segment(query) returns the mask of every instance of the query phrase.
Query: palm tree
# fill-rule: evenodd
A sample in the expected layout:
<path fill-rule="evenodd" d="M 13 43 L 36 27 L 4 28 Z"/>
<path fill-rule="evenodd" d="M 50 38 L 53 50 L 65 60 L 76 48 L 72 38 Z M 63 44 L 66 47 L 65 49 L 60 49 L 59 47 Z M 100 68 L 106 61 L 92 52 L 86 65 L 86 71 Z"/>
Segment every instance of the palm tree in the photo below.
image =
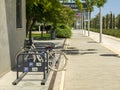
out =
<path fill-rule="evenodd" d="M 100 37 L 99 41 L 101 44 L 102 40 L 102 8 L 107 1 L 108 0 L 97 0 L 97 2 L 96 2 L 98 9 L 99 7 L 100 17 Z"/>

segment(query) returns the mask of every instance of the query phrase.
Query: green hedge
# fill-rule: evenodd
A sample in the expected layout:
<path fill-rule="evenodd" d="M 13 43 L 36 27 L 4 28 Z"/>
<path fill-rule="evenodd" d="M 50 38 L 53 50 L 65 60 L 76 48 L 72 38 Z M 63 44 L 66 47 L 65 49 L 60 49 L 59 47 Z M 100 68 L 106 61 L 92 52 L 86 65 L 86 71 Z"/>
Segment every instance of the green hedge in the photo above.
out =
<path fill-rule="evenodd" d="M 58 25 L 55 31 L 57 39 L 58 38 L 70 38 L 72 36 L 72 32 L 70 27 L 66 25 L 62 24 L 61 24 L 59 25 Z"/>
<path fill-rule="evenodd" d="M 118 29 L 107 29 L 109 30 L 104 29 L 103 32 L 103 34 L 105 34 L 113 36 L 120 38 L 120 30 Z M 98 32 L 99 32 L 99 29 L 91 29 L 91 31 Z"/>

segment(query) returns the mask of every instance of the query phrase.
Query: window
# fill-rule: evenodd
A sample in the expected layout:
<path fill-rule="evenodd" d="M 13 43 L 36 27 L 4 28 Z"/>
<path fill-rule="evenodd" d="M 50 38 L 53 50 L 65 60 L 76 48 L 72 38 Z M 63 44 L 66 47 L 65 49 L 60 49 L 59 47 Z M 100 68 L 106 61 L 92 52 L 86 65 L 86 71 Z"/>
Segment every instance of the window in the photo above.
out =
<path fill-rule="evenodd" d="M 18 28 L 22 28 L 22 0 L 16 0 L 16 27 Z"/>

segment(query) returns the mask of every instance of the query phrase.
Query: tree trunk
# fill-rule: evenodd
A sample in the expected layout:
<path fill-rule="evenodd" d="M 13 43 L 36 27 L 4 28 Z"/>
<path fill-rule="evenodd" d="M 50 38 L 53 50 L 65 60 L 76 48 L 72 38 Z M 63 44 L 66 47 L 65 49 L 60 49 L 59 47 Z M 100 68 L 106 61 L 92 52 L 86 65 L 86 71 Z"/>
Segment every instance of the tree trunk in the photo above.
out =
<path fill-rule="evenodd" d="M 54 22 L 53 27 L 53 29 L 51 31 L 51 39 L 55 39 L 55 32 L 56 26 L 56 22 Z"/>
<path fill-rule="evenodd" d="M 29 40 L 31 46 L 32 44 L 32 29 L 36 21 L 36 19 L 33 19 L 33 21 L 30 27 L 29 32 Z"/>
<path fill-rule="evenodd" d="M 44 32 L 45 28 L 45 22 L 43 25 L 43 28 L 41 32 L 41 39 L 43 39 Z"/>
<path fill-rule="evenodd" d="M 28 17 L 26 24 L 26 37 L 27 37 L 30 27 L 30 21 L 31 21 Z"/>

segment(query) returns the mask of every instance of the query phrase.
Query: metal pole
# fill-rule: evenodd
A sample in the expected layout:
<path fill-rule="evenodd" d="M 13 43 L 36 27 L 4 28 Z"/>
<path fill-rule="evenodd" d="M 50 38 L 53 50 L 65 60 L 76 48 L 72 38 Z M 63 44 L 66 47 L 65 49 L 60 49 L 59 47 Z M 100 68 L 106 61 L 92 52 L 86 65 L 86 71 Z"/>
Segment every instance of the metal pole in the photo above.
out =
<path fill-rule="evenodd" d="M 86 34 L 86 21 L 84 21 L 84 37 Z"/>
<path fill-rule="evenodd" d="M 80 29 L 82 29 L 82 14 L 81 12 L 80 23 Z"/>
<path fill-rule="evenodd" d="M 90 19 L 89 14 L 90 14 L 88 10 L 88 36 L 90 36 Z"/>
<path fill-rule="evenodd" d="M 102 7 L 99 8 L 100 12 L 100 35 L 99 42 L 102 43 Z"/>
<path fill-rule="evenodd" d="M 84 12 L 84 36 L 86 33 L 86 22 L 85 19 L 86 21 L 85 11 Z"/>
<path fill-rule="evenodd" d="M 82 33 L 83 31 L 83 11 L 82 13 Z"/>

